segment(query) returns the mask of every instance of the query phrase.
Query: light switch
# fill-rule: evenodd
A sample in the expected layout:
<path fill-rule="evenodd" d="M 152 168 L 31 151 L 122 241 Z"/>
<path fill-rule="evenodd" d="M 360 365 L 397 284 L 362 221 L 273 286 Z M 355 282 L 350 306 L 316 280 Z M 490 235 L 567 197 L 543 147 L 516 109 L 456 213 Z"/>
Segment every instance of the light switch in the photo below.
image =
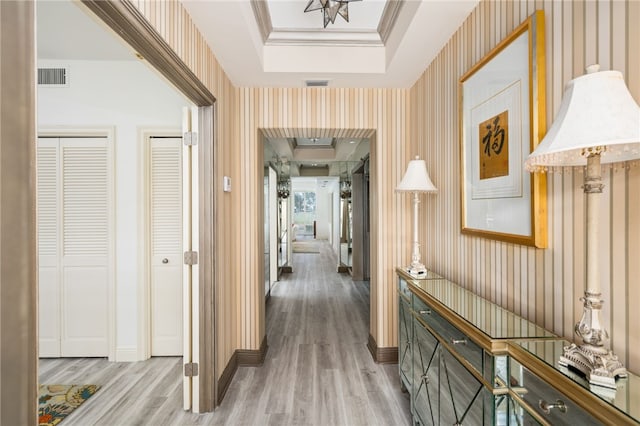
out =
<path fill-rule="evenodd" d="M 231 192 L 231 178 L 228 176 L 224 176 L 223 179 L 223 191 L 226 192 Z"/>

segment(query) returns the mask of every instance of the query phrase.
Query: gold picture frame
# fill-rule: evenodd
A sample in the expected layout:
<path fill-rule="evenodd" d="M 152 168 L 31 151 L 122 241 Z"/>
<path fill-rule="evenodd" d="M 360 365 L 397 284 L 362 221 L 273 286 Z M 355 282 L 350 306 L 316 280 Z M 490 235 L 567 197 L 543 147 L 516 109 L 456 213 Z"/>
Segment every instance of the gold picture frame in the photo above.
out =
<path fill-rule="evenodd" d="M 544 12 L 536 11 L 459 79 L 459 90 L 462 180 L 461 178 L 462 234 L 475 236 L 542 248 L 547 246 L 546 178 L 544 174 L 526 172 L 523 162 L 542 138 L 546 130 L 545 101 Z"/>

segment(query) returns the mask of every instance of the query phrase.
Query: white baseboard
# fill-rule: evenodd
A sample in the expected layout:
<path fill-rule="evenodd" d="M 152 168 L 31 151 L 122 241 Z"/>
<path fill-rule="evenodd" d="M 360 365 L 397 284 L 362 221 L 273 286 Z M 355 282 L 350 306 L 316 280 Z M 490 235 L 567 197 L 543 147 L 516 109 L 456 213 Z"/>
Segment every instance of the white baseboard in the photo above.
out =
<path fill-rule="evenodd" d="M 120 347 L 116 349 L 115 362 L 135 362 L 141 360 L 138 355 L 137 347 Z"/>

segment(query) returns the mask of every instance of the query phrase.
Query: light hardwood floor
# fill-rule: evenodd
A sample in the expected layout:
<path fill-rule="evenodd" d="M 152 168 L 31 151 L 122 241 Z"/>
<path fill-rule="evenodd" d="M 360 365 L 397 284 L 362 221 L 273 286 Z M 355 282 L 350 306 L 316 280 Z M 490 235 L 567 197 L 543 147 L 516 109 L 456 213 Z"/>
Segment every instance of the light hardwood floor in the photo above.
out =
<path fill-rule="evenodd" d="M 336 257 L 325 242 L 318 254 L 296 253 L 293 258 L 293 274 L 285 274 L 272 290 L 272 295 L 267 304 L 267 334 L 269 348 L 263 367 L 239 367 L 220 408 L 213 413 L 198 415 L 182 411 L 181 358 L 163 357 L 135 363 L 110 363 L 103 359 L 44 359 L 40 361 L 40 383 L 99 384 L 103 388 L 63 422 L 64 426 L 81 425 L 363 425 L 411 425 L 408 395 L 401 392 L 396 365 L 382 365 L 374 363 L 366 347 L 369 330 L 369 283 L 352 281 L 349 275 L 336 273 Z"/>

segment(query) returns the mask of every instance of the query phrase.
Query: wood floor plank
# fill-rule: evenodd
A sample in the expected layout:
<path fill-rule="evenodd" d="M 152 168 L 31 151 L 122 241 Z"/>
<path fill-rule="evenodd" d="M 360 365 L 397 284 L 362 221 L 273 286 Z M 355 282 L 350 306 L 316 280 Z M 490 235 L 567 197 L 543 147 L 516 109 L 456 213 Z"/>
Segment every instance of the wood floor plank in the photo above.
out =
<path fill-rule="evenodd" d="M 266 326 L 269 348 L 263 367 L 239 367 L 230 385 L 224 400 L 214 413 L 194 414 L 182 410 L 182 359 L 178 357 L 160 357 L 133 363 L 111 363 L 104 359 L 41 359 L 40 364 L 40 382 L 47 383 L 99 384 L 103 388 L 65 420 L 64 426 L 85 425 L 284 425 L 411 425 L 408 396 L 400 390 L 397 365 L 376 365 L 366 347 L 369 330 L 369 282 L 351 280 L 349 275 L 336 273 L 337 258 L 327 242 L 320 244 L 320 253 L 295 253 L 293 257 L 293 273 L 283 275 L 272 291 L 266 310 Z"/>

